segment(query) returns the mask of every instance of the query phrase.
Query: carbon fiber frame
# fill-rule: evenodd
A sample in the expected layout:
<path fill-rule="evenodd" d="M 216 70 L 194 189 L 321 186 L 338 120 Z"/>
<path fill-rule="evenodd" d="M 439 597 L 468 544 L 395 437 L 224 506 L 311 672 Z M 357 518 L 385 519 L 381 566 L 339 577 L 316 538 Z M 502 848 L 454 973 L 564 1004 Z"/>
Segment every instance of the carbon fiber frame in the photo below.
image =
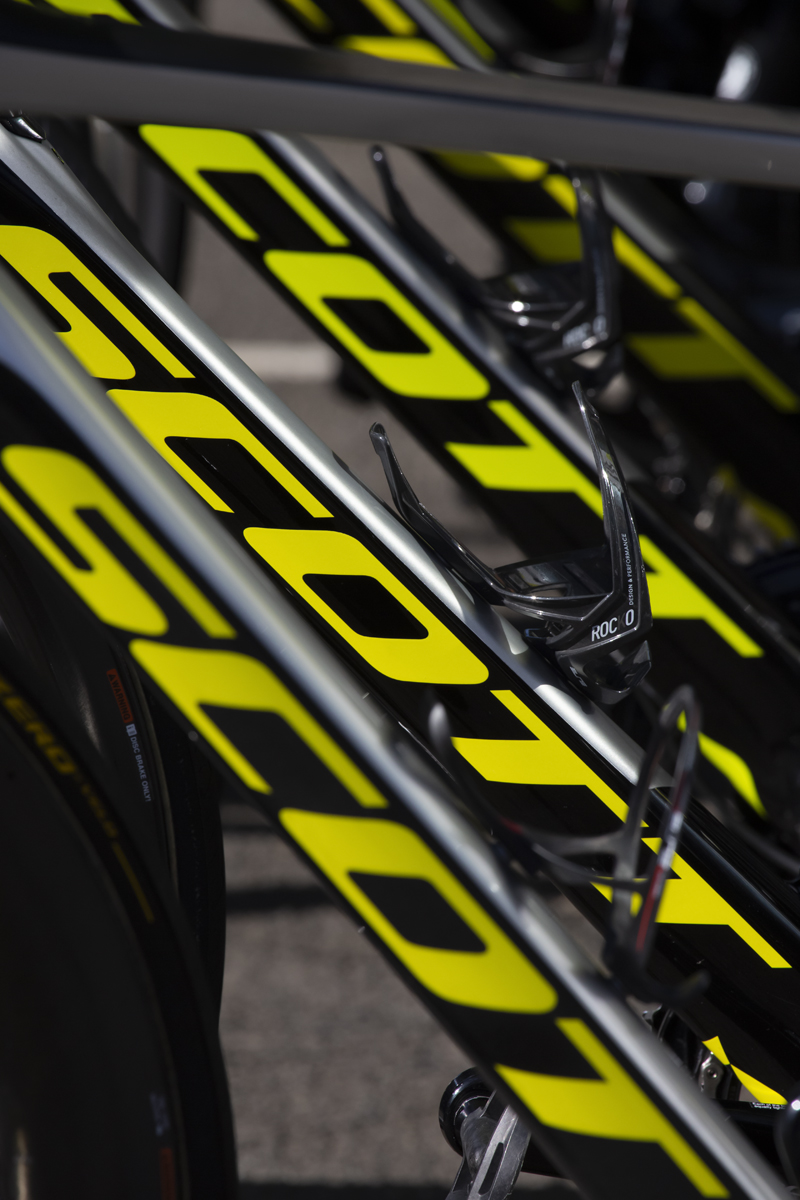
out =
<path fill-rule="evenodd" d="M 189 722 L 249 798 L 257 800 L 431 1009 L 525 1114 L 537 1139 L 590 1196 L 717 1196 L 780 1197 L 782 1189 L 770 1172 L 724 1123 L 623 1003 L 566 939 L 533 892 L 510 881 L 409 746 L 398 744 L 391 725 L 361 699 L 347 675 L 275 588 L 113 407 L 56 339 L 5 271 L 0 279 L 0 355 L 4 380 L 2 404 L 3 524 L 13 541 L 31 540 L 53 564 L 53 596 L 70 584 L 139 665 L 146 683 Z M 187 317 L 185 333 L 202 355 L 232 382 L 239 369 L 225 349 Z M 423 883 L 425 919 L 439 906 L 424 935 L 405 926 Z M 380 879 L 406 888 L 400 908 L 371 898 Z M 270 395 L 247 380 L 250 403 L 272 406 Z M 139 284 L 161 290 L 142 268 Z M 253 714 L 260 718 L 259 738 L 253 740 Z"/>

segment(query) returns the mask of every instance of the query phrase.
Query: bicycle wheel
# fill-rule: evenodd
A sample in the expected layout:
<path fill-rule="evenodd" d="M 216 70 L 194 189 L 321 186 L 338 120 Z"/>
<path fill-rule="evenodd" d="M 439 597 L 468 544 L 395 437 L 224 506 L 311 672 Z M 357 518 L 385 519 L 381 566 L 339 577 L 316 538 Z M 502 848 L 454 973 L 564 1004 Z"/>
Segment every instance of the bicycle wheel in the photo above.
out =
<path fill-rule="evenodd" d="M 218 1009 L 221 996 L 225 937 L 225 883 L 219 808 L 220 779 L 173 721 L 145 697 L 134 669 L 119 648 L 90 621 L 82 607 L 66 596 L 55 609 L 46 601 L 49 591 L 40 563 L 33 555 L 21 555 L 5 540 L 0 545 L 0 656 L 34 695 L 39 710 L 57 718 L 59 728 L 106 794 L 113 794 L 128 831 L 154 871 L 161 871 L 175 888 L 201 954 L 209 984 Z"/>
<path fill-rule="evenodd" d="M 100 794 L 61 739 L 4 670 L 0 672 L 0 1156 L 0 1186 L 17 1196 L 130 1198 L 233 1197 L 236 1185 L 231 1119 L 213 1011 L 189 937 L 182 932 L 168 894 L 150 875 L 114 807 Z"/>

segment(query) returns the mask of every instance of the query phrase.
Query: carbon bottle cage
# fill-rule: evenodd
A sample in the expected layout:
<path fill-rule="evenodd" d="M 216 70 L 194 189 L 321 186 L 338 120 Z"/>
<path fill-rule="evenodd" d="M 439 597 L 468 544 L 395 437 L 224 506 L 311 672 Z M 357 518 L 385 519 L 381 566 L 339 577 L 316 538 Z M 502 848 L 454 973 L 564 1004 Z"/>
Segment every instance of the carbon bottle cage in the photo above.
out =
<path fill-rule="evenodd" d="M 384 428 L 376 423 L 370 431 L 373 445 L 382 461 L 396 508 L 411 529 L 436 552 L 461 579 L 491 605 L 504 605 L 538 624 L 523 631 L 527 640 L 551 654 L 564 673 L 601 703 L 616 704 L 641 682 L 650 667 L 649 648 L 645 639 L 652 623 L 646 576 L 624 480 L 597 414 L 576 382 L 573 388 L 593 451 L 602 494 L 606 543 L 600 547 L 575 551 L 544 562 L 527 561 L 490 569 L 452 536 L 420 502 L 403 473 Z"/>
<path fill-rule="evenodd" d="M 570 361 L 572 379 L 577 374 L 588 388 L 599 388 L 621 369 L 618 266 L 613 249 L 610 223 L 601 199 L 599 176 L 589 170 L 570 176 L 576 196 L 578 221 L 583 252 L 580 262 L 510 273 L 484 281 L 473 276 L 415 216 L 398 187 L 386 153 L 382 146 L 374 146 L 371 152 L 392 218 L 400 231 L 434 269 L 469 302 L 483 310 L 527 357 L 552 376 L 561 362 Z M 608 351 L 601 365 L 589 367 L 572 361 L 588 351 Z"/>
<path fill-rule="evenodd" d="M 675 1008 L 683 1007 L 708 987 L 708 973 L 700 970 L 678 985 L 666 985 L 649 976 L 647 966 L 654 939 L 657 913 L 682 832 L 691 793 L 701 721 L 701 709 L 691 686 L 677 688 L 660 711 L 630 798 L 627 816 L 622 827 L 611 833 L 586 837 L 554 834 L 505 818 L 489 807 L 473 786 L 453 745 L 446 709 L 439 701 L 432 706 L 428 716 L 428 730 L 432 748 L 459 784 L 460 793 L 473 817 L 531 874 L 541 871 L 565 886 L 599 886 L 610 891 L 611 912 L 605 935 L 603 960 L 625 992 Z M 651 862 L 643 875 L 637 872 L 645 823 L 656 774 L 675 728 L 682 729 L 669 802 L 664 803 Z M 601 855 L 613 858 L 613 869 L 606 873 L 570 860 Z"/>
<path fill-rule="evenodd" d="M 406 240 L 414 247 L 427 263 L 443 276 L 456 291 L 472 303 L 482 306 L 484 299 L 484 283 L 469 272 L 458 260 L 418 219 L 408 204 L 397 184 L 385 150 L 381 145 L 374 145 L 370 153 L 393 221 Z"/>
<path fill-rule="evenodd" d="M 496 321 L 512 331 L 515 343 L 541 367 L 562 359 L 571 359 L 590 350 L 607 349 L 618 343 L 620 328 L 618 301 L 618 269 L 613 249 L 610 223 L 602 202 L 599 178 L 595 172 L 584 171 L 570 176 L 577 203 L 577 216 L 583 252 L 580 263 L 507 274 L 487 282 L 484 287 L 483 305 Z M 614 361 L 615 371 L 621 365 Z"/>

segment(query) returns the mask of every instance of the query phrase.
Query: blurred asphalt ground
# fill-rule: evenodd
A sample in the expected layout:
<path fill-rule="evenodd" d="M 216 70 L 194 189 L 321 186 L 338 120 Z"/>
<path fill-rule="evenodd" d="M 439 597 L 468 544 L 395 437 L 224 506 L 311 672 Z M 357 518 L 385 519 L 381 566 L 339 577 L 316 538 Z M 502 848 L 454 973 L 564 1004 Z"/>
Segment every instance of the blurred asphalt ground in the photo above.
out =
<path fill-rule="evenodd" d="M 226 969 L 221 1028 L 236 1120 L 242 1200 L 444 1200 L 459 1164 L 438 1129 L 437 1108 L 445 1084 L 469 1063 L 353 927 L 327 900 L 306 867 L 295 860 L 255 812 L 236 806 L 223 807 L 229 902 Z M 337 365 L 331 353 L 202 220 L 191 217 L 183 292 L 189 303 L 341 457 L 375 491 L 389 499 L 382 472 L 367 435 L 373 420 L 384 420 L 408 475 L 426 503 L 453 531 L 494 564 L 522 556 L 377 403 L 351 400 L 336 386 Z M 501 267 L 490 240 L 405 151 L 391 154 L 400 182 L 423 221 L 475 271 L 487 276 Z M 294 43 L 298 37 L 259 0 L 207 0 L 202 19 L 216 31 Z M 325 141 L 318 144 L 377 207 L 385 211 L 365 144 Z M 566 1200 L 577 1195 L 571 1184 L 524 1177 L 517 1191 L 532 1191 L 543 1200 Z"/>
<path fill-rule="evenodd" d="M 224 807 L 229 902 L 226 968 L 221 1030 L 236 1119 L 242 1200 L 332 1200 L 338 1196 L 364 1200 L 444 1200 L 459 1163 L 438 1129 L 437 1108 L 444 1086 L 469 1063 L 351 924 L 329 901 L 312 876 L 256 815 L 245 808 Z M 573 1185 L 525 1176 L 517 1191 L 534 1191 L 538 1200 L 575 1200 Z"/>

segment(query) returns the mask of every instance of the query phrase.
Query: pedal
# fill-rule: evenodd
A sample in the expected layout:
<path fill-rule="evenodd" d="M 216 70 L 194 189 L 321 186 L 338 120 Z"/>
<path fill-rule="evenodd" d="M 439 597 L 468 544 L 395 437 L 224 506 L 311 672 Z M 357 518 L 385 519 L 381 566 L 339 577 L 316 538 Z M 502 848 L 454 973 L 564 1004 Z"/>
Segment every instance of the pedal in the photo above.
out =
<path fill-rule="evenodd" d="M 561 1177 L 560 1173 L 530 1140 L 530 1136 L 513 1111 L 488 1087 L 474 1068 L 470 1068 L 455 1078 L 444 1091 L 439 1110 L 439 1121 L 442 1132 L 449 1145 L 462 1156 L 462 1161 L 447 1200 L 504 1200 L 511 1194 L 520 1172 Z"/>
<path fill-rule="evenodd" d="M 462 1161 L 447 1200 L 507 1200 L 516 1184 L 531 1136 L 513 1111 L 494 1094 L 482 1108 L 467 1114 L 462 1123 L 460 1133 L 464 1152 Z"/>

